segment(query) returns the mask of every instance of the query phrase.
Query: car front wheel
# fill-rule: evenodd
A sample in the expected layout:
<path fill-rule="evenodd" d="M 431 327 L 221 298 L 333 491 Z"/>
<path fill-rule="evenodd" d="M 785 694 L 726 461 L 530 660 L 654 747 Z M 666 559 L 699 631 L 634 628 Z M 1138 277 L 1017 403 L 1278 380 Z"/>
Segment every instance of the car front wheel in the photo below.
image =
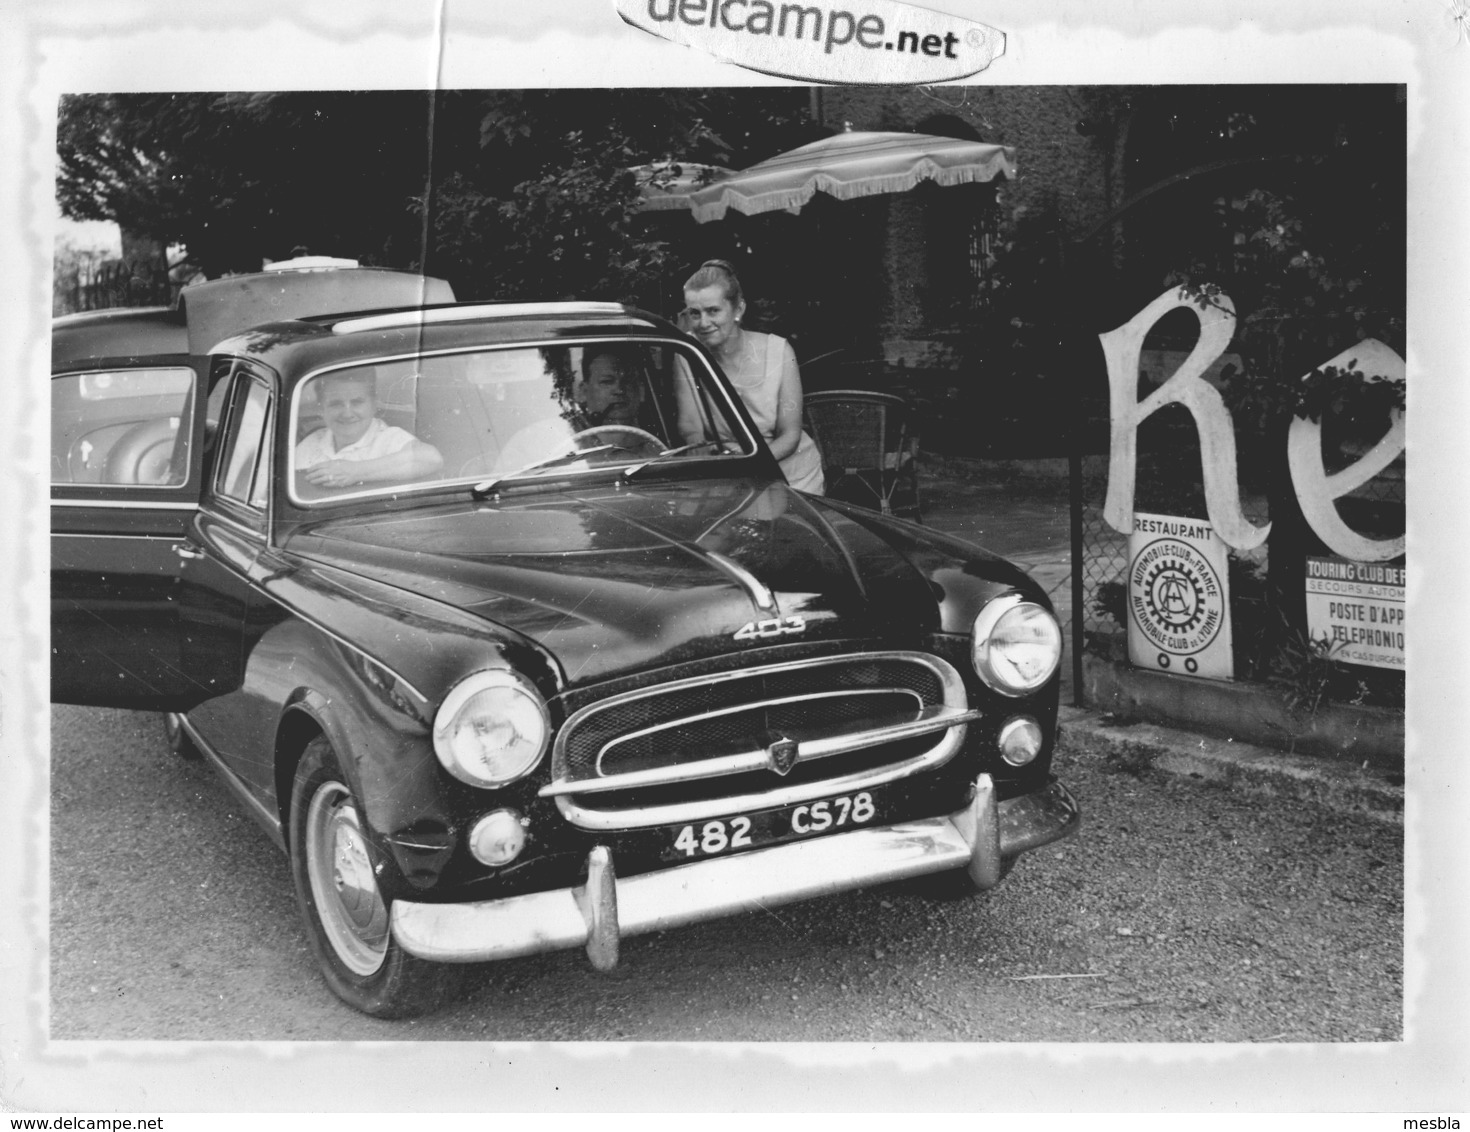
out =
<path fill-rule="evenodd" d="M 298 903 L 325 979 L 336 994 L 354 1008 L 377 1017 L 396 1018 L 425 1013 L 442 1004 L 459 985 L 461 968 L 427 962 L 405 953 L 389 931 L 389 905 L 378 888 L 359 806 L 347 785 L 331 745 L 323 736 L 308 744 L 294 777 L 289 824 L 291 866 Z"/>

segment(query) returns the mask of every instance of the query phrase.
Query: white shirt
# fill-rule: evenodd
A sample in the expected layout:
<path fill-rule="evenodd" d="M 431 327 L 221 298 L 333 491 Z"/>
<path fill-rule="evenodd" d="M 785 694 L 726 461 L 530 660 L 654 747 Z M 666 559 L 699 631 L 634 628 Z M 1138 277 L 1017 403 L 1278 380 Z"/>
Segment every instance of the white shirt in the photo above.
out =
<path fill-rule="evenodd" d="M 339 450 L 334 448 L 331 432 L 325 427 L 318 429 L 299 442 L 295 451 L 295 467 L 298 472 L 330 460 L 365 461 L 393 454 L 413 443 L 416 438 L 406 430 L 390 425 L 375 417 L 362 437 Z"/>

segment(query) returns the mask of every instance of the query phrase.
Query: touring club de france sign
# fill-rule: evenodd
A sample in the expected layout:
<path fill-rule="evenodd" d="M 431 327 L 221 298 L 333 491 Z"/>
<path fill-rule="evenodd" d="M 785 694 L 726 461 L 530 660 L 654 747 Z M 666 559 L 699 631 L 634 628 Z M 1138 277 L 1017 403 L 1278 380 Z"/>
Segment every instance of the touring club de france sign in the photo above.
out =
<path fill-rule="evenodd" d="M 1203 375 L 1225 352 L 1234 332 L 1234 306 L 1223 292 L 1201 307 L 1183 290 L 1171 288 L 1124 325 L 1101 335 L 1109 382 L 1111 434 L 1105 521 L 1129 538 L 1128 633 L 1130 662 L 1140 667 L 1214 679 L 1232 679 L 1227 551 L 1259 548 L 1270 532 L 1270 523 L 1254 526 L 1241 511 L 1233 421 L 1220 393 Z M 1332 554 L 1306 559 L 1306 600 L 1309 637 L 1327 641 L 1332 659 L 1355 664 L 1404 669 L 1404 567 L 1386 565 L 1405 554 L 1405 537 L 1374 540 L 1348 527 L 1337 510 L 1336 500 L 1366 484 L 1396 460 L 1405 449 L 1404 413 L 1395 408 L 1386 434 L 1353 464 L 1329 475 L 1324 466 L 1320 423 L 1298 416 L 1289 428 L 1287 456 L 1293 488 L 1307 522 Z M 1137 432 L 1144 419 L 1169 404 L 1180 404 L 1192 415 L 1198 431 L 1207 519 L 1135 513 Z M 1178 370 L 1145 398 L 1137 398 L 1139 365 L 1146 333 L 1166 314 L 1181 307 L 1193 310 L 1201 324 L 1200 337 Z M 1405 361 L 1385 344 L 1368 338 L 1319 366 L 1354 370 L 1369 380 L 1405 381 Z"/>

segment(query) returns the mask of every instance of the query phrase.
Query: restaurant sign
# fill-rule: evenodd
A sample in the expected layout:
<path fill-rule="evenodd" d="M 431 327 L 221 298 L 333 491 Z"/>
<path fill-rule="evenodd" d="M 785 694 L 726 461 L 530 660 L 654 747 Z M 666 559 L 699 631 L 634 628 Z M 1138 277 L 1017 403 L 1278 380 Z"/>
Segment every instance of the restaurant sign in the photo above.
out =
<path fill-rule="evenodd" d="M 1187 675 L 1227 680 L 1233 679 L 1233 666 L 1226 545 L 1207 520 L 1136 513 L 1129 541 L 1128 641 L 1130 662 L 1139 667 Z"/>
<path fill-rule="evenodd" d="M 1346 663 L 1405 671 L 1405 568 L 1378 563 L 1356 561 L 1336 556 L 1308 557 L 1305 583 L 1308 629 L 1312 641 L 1326 640 L 1331 658 Z"/>

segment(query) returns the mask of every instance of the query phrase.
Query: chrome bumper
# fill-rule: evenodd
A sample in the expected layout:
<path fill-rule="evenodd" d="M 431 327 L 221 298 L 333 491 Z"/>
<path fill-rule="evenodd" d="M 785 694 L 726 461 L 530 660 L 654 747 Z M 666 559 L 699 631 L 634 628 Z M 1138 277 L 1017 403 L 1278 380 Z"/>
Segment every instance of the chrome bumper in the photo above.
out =
<path fill-rule="evenodd" d="M 977 888 L 988 889 L 999 883 L 1003 860 L 1073 834 L 1081 823 L 1080 809 L 1068 791 L 1057 782 L 1038 793 L 997 803 L 990 775 L 979 776 L 972 804 L 955 814 L 788 843 L 621 879 L 615 877 L 611 852 L 602 845 L 591 851 L 587 885 L 470 904 L 429 904 L 395 901 L 391 910 L 392 934 L 407 952 L 425 959 L 447 962 L 482 962 L 584 945 L 593 964 L 602 970 L 616 966 L 620 938 L 954 868 L 966 868 Z"/>

